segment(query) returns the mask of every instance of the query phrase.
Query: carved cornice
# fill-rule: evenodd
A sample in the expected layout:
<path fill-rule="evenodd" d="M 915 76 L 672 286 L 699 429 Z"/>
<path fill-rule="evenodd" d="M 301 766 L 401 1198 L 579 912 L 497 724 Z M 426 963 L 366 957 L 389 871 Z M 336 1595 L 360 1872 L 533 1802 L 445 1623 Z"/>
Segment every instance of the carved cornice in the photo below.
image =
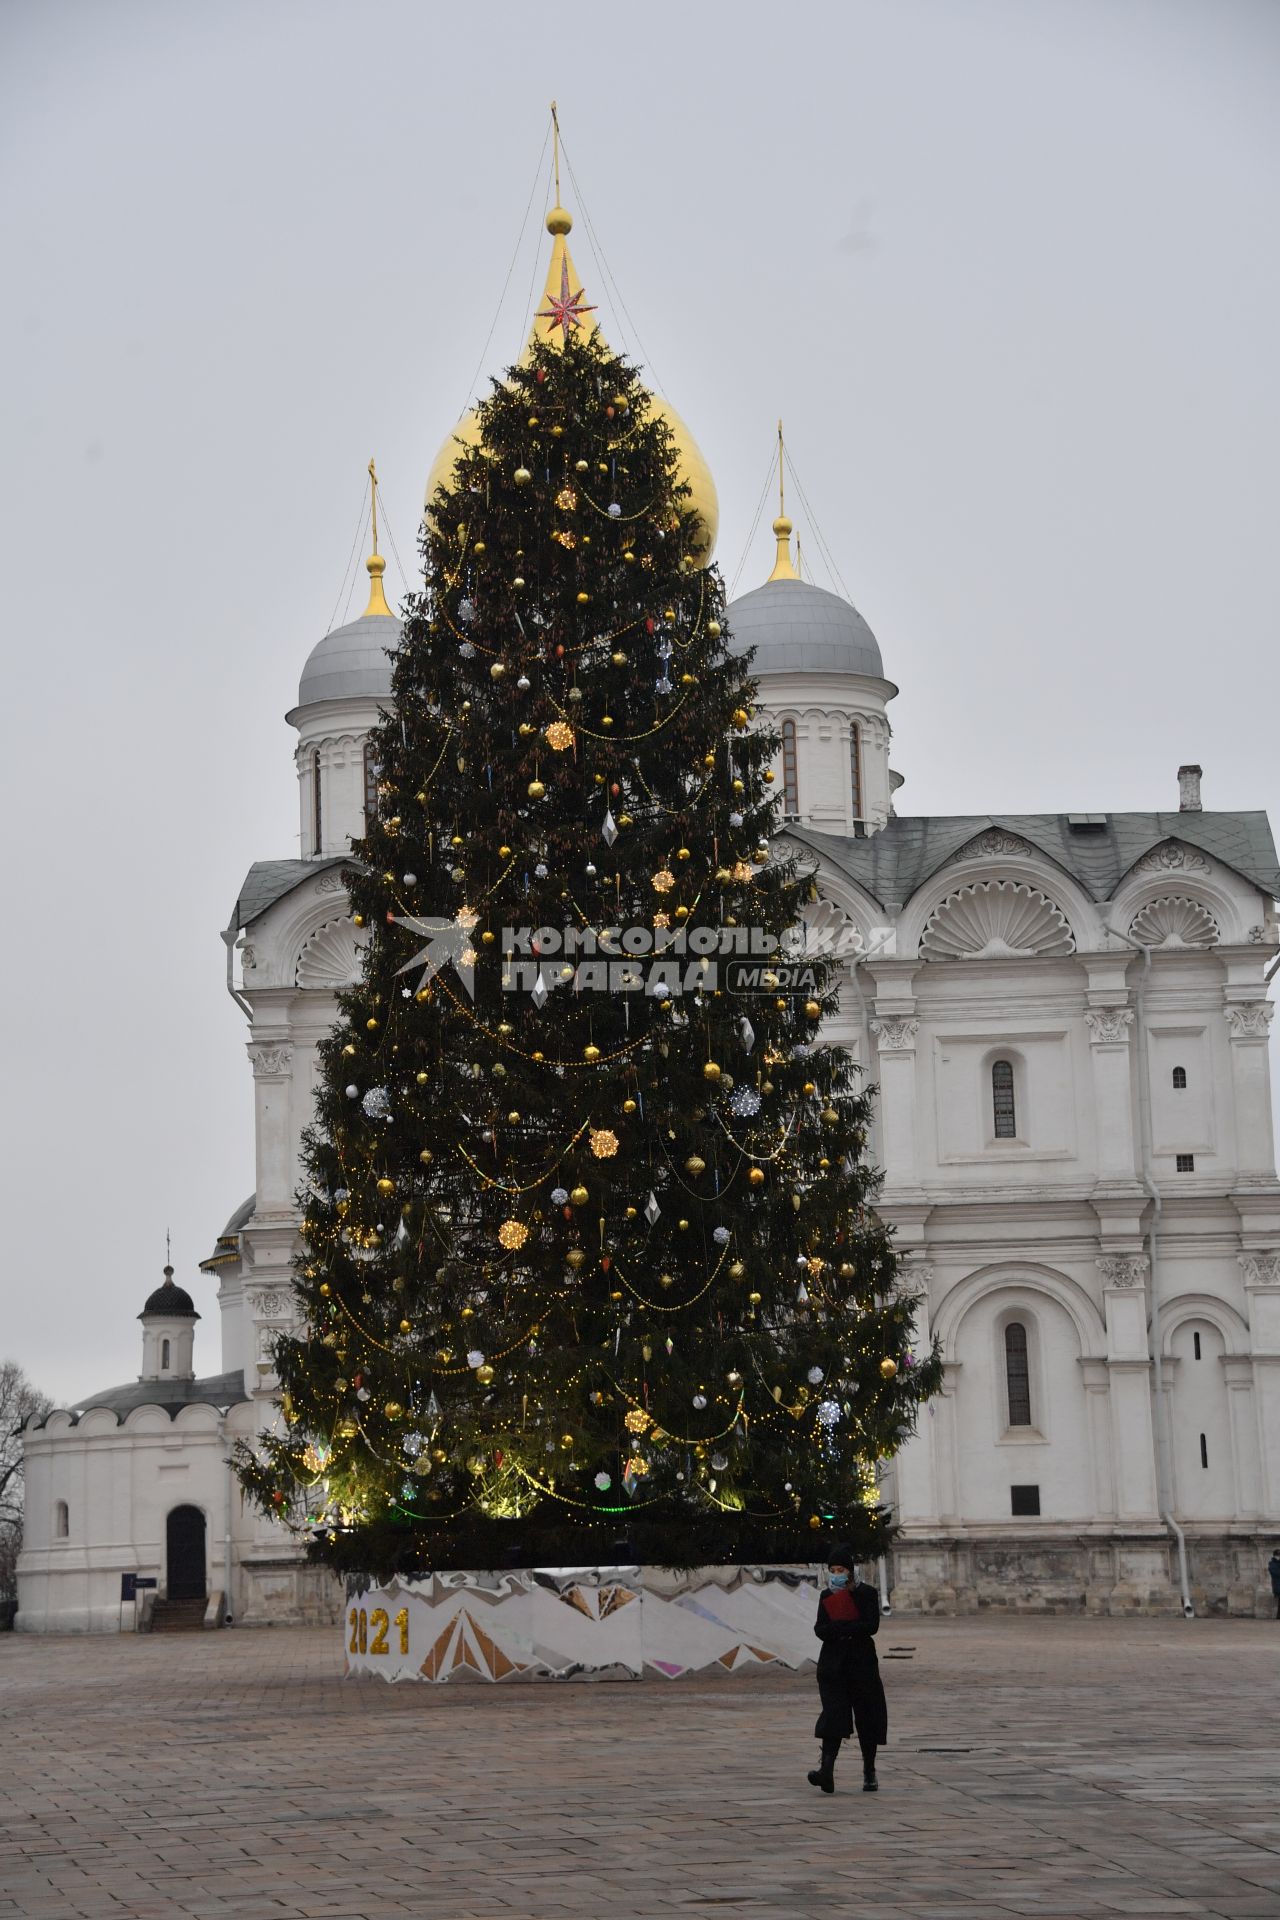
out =
<path fill-rule="evenodd" d="M 289 1077 L 292 1071 L 293 1049 L 290 1045 L 255 1046 L 249 1049 L 255 1079 L 281 1079 Z"/>
<path fill-rule="evenodd" d="M 314 889 L 315 893 L 319 895 L 342 892 L 344 888 L 341 869 L 336 868 L 325 874 L 318 880 Z"/>
<path fill-rule="evenodd" d="M 980 833 L 960 848 L 952 857 L 953 863 L 978 858 L 990 858 L 1006 856 L 1031 856 L 1034 850 L 1026 840 L 998 828 L 991 828 Z"/>
<path fill-rule="evenodd" d="M 1280 1249 L 1264 1249 L 1246 1252 L 1237 1256 L 1242 1272 L 1246 1288 L 1280 1287 Z"/>
<path fill-rule="evenodd" d="M 871 1031 L 875 1034 L 880 1051 L 914 1051 L 919 1021 L 912 1017 L 885 1016 L 871 1021 Z"/>
<path fill-rule="evenodd" d="M 255 1319 L 265 1320 L 282 1316 L 291 1317 L 294 1310 L 294 1299 L 291 1291 L 269 1289 L 261 1291 L 251 1290 L 246 1298 Z"/>
<path fill-rule="evenodd" d="M 1272 1003 L 1264 1001 L 1231 1004 L 1224 1009 L 1224 1017 L 1228 1020 L 1231 1040 L 1266 1038 L 1274 1010 Z"/>
<path fill-rule="evenodd" d="M 1129 1031 L 1134 1021 L 1134 1010 L 1124 1007 L 1088 1008 L 1084 1016 L 1090 1031 L 1091 1044 L 1096 1046 L 1107 1045 L 1129 1045 Z"/>
<path fill-rule="evenodd" d="M 1150 1262 L 1146 1255 L 1098 1256 L 1096 1264 L 1102 1277 L 1104 1287 L 1131 1288 L 1144 1285 Z"/>
<path fill-rule="evenodd" d="M 1153 849 L 1136 862 L 1132 870 L 1135 874 L 1181 872 L 1210 872 L 1209 862 L 1201 853 L 1176 841 L 1169 841 Z"/>

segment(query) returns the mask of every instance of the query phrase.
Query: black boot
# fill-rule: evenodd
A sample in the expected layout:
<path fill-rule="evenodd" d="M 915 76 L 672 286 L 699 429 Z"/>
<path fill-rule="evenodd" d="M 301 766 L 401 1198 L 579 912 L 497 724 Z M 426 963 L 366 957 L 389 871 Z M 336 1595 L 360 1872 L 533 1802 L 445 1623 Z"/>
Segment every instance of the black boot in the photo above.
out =
<path fill-rule="evenodd" d="M 878 1783 L 875 1769 L 876 1749 L 874 1745 L 862 1745 L 863 1769 L 863 1792 L 878 1792 Z"/>
<path fill-rule="evenodd" d="M 839 1750 L 839 1743 L 822 1746 L 819 1769 L 809 1771 L 807 1778 L 810 1784 L 819 1788 L 825 1793 L 834 1793 L 834 1766 Z"/>

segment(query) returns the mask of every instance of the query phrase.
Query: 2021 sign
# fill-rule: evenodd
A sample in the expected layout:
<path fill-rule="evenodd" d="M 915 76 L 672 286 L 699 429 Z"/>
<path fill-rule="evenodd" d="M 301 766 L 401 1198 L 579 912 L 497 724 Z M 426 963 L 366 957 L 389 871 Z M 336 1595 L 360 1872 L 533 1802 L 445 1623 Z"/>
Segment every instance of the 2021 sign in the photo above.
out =
<path fill-rule="evenodd" d="M 407 1656 L 409 1651 L 409 1616 L 407 1608 L 402 1607 L 392 1620 L 386 1609 L 378 1607 L 367 1612 L 365 1608 L 352 1608 L 349 1613 L 350 1639 L 348 1653 L 372 1656 L 389 1654 L 388 1633 L 392 1625 L 398 1630 L 400 1655 Z"/>

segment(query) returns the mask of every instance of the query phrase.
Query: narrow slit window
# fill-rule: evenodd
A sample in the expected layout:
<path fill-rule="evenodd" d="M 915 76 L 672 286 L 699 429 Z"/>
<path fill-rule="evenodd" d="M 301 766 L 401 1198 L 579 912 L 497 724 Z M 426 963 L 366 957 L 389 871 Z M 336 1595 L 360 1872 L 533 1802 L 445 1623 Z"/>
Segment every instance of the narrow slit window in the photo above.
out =
<path fill-rule="evenodd" d="M 64 1539 L 69 1537 L 69 1509 L 66 1501 L 59 1500 L 55 1504 L 55 1537 Z"/>
<path fill-rule="evenodd" d="M 1207 1470 L 1209 1465 L 1207 1443 L 1207 1436 L 1202 1432 L 1199 1437 L 1201 1465 L 1203 1469 Z"/>
<path fill-rule="evenodd" d="M 1031 1426 L 1028 1343 L 1027 1330 L 1023 1323 L 1015 1321 L 1006 1325 L 1004 1337 L 1009 1426 Z"/>
<path fill-rule="evenodd" d="M 162 1340 L 161 1349 L 161 1365 L 162 1369 L 168 1369 L 171 1363 L 171 1344 L 168 1338 Z"/>
<path fill-rule="evenodd" d="M 1184 1090 L 1187 1086 L 1187 1075 L 1185 1067 L 1177 1066 L 1172 1069 L 1172 1085 L 1175 1090 Z"/>
<path fill-rule="evenodd" d="M 798 814 L 797 732 L 794 720 L 788 718 L 783 721 L 781 727 L 783 790 L 783 812 L 788 815 Z"/>
<path fill-rule="evenodd" d="M 318 750 L 313 753 L 312 759 L 313 853 L 320 854 L 322 847 L 322 832 L 323 828 L 322 813 L 321 758 Z"/>
<path fill-rule="evenodd" d="M 1201 1336 L 1199 1330 L 1193 1332 L 1193 1350 L 1194 1358 L 1198 1361 L 1202 1358 L 1201 1345 Z"/>
<path fill-rule="evenodd" d="M 1176 1154 L 1176 1171 L 1182 1173 L 1191 1173 L 1195 1171 L 1195 1159 L 1193 1154 Z"/>
<path fill-rule="evenodd" d="M 363 762 L 364 766 L 364 808 L 366 829 L 377 817 L 379 812 L 379 787 L 381 768 L 369 745 L 364 746 Z"/>
<path fill-rule="evenodd" d="M 850 724 L 851 790 L 853 819 L 858 822 L 863 818 L 862 795 L 862 780 L 860 736 L 859 724 L 855 721 Z"/>
<path fill-rule="evenodd" d="M 994 1134 L 995 1139 L 1011 1139 L 1016 1137 L 1016 1120 L 1013 1067 L 1011 1061 L 999 1060 L 994 1063 L 991 1069 Z"/>

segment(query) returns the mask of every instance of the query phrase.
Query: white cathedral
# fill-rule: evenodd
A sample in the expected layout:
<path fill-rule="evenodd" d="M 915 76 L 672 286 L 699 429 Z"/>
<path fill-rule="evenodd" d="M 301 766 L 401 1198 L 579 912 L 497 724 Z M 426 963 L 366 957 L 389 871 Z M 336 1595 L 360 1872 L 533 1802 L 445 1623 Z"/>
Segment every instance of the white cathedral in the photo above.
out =
<path fill-rule="evenodd" d="M 1280 1202 L 1271 1123 L 1268 983 L 1278 967 L 1277 857 L 1265 814 L 1204 811 L 1198 766 L 1178 768 L 1177 806 L 1151 812 L 911 817 L 896 813 L 887 706 L 895 695 L 876 638 L 851 604 L 799 577 L 781 514 L 774 573 L 730 607 L 732 645 L 753 649 L 762 718 L 779 731 L 780 836 L 811 863 L 820 895 L 847 923 L 841 1007 L 829 1037 L 849 1047 L 878 1091 L 871 1152 L 886 1176 L 879 1205 L 923 1301 L 917 1344 L 941 1340 L 946 1383 L 883 1478 L 901 1533 L 882 1577 L 902 1610 L 1270 1611 L 1265 1562 L 1280 1529 Z M 339 1586 L 240 1496 L 228 1449 L 275 1419 L 272 1341 L 292 1323 L 300 1137 L 311 1116 L 317 1045 L 360 961 L 341 872 L 378 787 L 365 742 L 389 696 L 400 626 L 384 599 L 376 523 L 367 611 L 322 639 L 306 661 L 293 711 L 303 856 L 255 863 L 226 927 L 227 985 L 245 1015 L 254 1093 L 256 1189 L 229 1218 L 192 1289 L 220 1321 L 221 1372 L 195 1376 L 196 1302 L 169 1271 L 143 1305 L 141 1374 L 27 1427 L 26 1542 L 18 1567 L 20 1631 L 113 1630 L 141 1623 L 335 1619 Z M 718 519 L 714 485 L 687 428 L 661 403 L 711 539 Z M 567 246 L 570 216 L 553 208 L 548 293 L 581 290 Z M 476 425 L 469 415 L 445 442 L 428 482 L 428 496 Z"/>

